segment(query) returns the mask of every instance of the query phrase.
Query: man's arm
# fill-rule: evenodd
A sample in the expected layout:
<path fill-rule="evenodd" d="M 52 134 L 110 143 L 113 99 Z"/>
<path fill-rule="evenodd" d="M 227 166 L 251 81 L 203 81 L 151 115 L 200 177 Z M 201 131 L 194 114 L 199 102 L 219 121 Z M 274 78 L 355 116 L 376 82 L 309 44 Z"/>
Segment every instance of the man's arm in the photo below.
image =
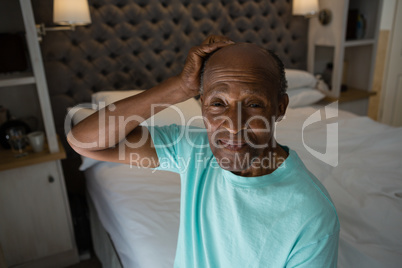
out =
<path fill-rule="evenodd" d="M 332 234 L 327 236 L 321 239 L 302 248 L 291 257 L 288 261 L 286 265 L 287 268 L 296 268 L 294 267 L 303 268 L 336 268 L 337 266 L 338 253 L 339 235 L 339 230 Z"/>
<path fill-rule="evenodd" d="M 130 163 L 130 154 L 134 153 L 142 159 L 149 159 L 150 163 L 146 161 L 141 161 L 141 163 L 148 164 L 147 167 L 157 167 L 159 164 L 156 152 L 152 145 L 152 140 L 147 128 L 138 125 L 152 116 L 151 112 L 157 113 L 164 109 L 168 105 L 172 105 L 186 100 L 197 95 L 200 83 L 200 71 L 204 60 L 207 55 L 220 48 L 233 43 L 225 37 L 215 36 L 211 36 L 204 41 L 202 45 L 194 47 L 190 50 L 184 67 L 180 75 L 170 78 L 158 85 L 137 95 L 129 97 L 108 106 L 93 114 L 75 126 L 67 135 L 67 139 L 71 147 L 77 152 L 82 155 L 99 160 L 124 163 Z M 152 111 L 152 105 L 156 105 L 154 111 Z"/>

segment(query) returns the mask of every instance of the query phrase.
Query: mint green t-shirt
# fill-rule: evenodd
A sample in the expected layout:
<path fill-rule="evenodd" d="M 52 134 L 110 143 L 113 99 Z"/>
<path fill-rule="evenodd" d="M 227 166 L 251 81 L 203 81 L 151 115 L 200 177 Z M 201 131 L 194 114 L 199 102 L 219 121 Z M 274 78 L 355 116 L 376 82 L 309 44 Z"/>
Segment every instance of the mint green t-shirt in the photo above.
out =
<path fill-rule="evenodd" d="M 285 161 L 271 174 L 258 177 L 241 177 L 221 168 L 218 164 L 210 149 L 205 129 L 172 125 L 163 127 L 149 127 L 160 163 L 158 169 L 181 173 L 181 199 L 180 224 L 175 263 L 175 267 L 218 267 L 227 268 L 238 267 L 242 268 L 251 267 L 336 267 L 340 226 L 335 208 L 327 192 L 320 182 L 306 168 L 295 152 L 285 147 L 289 154 Z"/>

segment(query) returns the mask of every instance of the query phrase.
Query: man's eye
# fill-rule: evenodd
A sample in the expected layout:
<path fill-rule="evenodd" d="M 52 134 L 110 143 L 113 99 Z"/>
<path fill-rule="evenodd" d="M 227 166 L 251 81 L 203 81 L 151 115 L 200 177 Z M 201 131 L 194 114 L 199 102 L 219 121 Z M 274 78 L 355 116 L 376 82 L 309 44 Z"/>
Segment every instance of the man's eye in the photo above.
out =
<path fill-rule="evenodd" d="M 263 106 L 260 104 L 256 103 L 253 103 L 249 104 L 249 107 L 252 108 L 260 108 Z"/>
<path fill-rule="evenodd" d="M 211 103 L 211 106 L 216 107 L 221 107 L 224 105 L 222 103 L 218 102 L 215 102 Z"/>

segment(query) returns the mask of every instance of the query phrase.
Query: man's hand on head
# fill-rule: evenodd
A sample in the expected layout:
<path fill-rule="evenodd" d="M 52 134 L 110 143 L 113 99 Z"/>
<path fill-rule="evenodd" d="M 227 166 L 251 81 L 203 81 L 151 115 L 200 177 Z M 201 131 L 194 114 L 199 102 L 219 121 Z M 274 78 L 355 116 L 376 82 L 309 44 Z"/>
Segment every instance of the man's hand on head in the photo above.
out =
<path fill-rule="evenodd" d="M 184 92 L 189 98 L 193 97 L 199 94 L 200 80 L 200 75 L 204 60 L 206 59 L 209 54 L 221 48 L 235 43 L 225 36 L 211 35 L 204 40 L 201 45 L 192 47 L 188 53 L 184 68 L 179 76 L 181 83 L 181 88 Z"/>
<path fill-rule="evenodd" d="M 223 43 L 234 44 L 234 42 L 227 37 L 226 36 L 214 35 L 210 35 L 202 42 L 203 46 L 205 44 L 219 43 Z"/>

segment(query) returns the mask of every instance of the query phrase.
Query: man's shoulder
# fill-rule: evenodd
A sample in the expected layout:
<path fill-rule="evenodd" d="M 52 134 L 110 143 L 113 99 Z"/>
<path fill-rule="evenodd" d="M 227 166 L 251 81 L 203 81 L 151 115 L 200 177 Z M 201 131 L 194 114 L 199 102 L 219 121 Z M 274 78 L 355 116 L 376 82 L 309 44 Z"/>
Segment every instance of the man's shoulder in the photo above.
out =
<path fill-rule="evenodd" d="M 296 198 L 300 200 L 300 205 L 304 208 L 303 212 L 308 218 L 308 215 L 313 216 L 313 214 L 321 218 L 325 218 L 328 220 L 332 220 L 335 224 L 339 225 L 338 218 L 335 206 L 328 192 L 324 186 L 317 178 L 314 174 L 309 171 L 301 160 L 298 156 L 294 151 L 290 150 L 293 154 L 294 160 L 296 164 L 291 172 L 292 180 L 294 184 L 294 189 L 296 189 L 294 193 Z"/>
<path fill-rule="evenodd" d="M 183 154 L 187 156 L 198 152 L 205 151 L 210 151 L 207 133 L 205 128 L 196 127 L 192 126 L 187 126 L 179 125 L 171 124 L 173 125 L 159 126 L 152 126 L 147 128 L 151 134 L 154 145 L 157 150 L 165 148 L 166 149 L 170 148 L 174 149 L 176 154 Z"/>

